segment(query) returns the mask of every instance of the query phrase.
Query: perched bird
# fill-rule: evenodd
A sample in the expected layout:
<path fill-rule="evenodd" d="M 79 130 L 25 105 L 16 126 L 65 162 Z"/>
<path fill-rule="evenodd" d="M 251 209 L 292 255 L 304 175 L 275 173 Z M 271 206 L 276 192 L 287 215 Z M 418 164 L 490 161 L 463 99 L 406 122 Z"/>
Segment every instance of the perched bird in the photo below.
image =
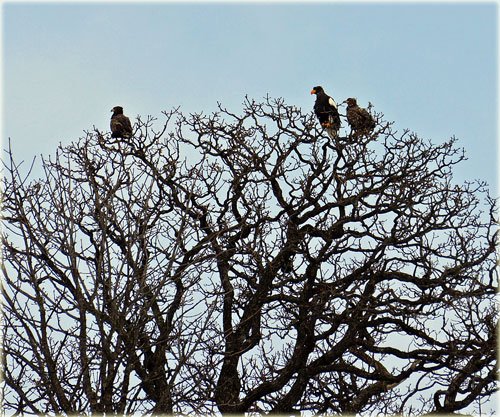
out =
<path fill-rule="evenodd" d="M 311 94 L 316 94 L 316 100 L 314 106 L 314 111 L 320 123 L 327 131 L 331 138 L 336 138 L 341 124 L 336 102 L 335 103 L 334 99 L 326 94 L 321 86 L 316 86 L 311 90 Z"/>
<path fill-rule="evenodd" d="M 358 106 L 355 98 L 349 98 L 344 102 L 347 103 L 347 120 L 352 129 L 356 134 L 361 133 L 368 133 L 372 131 L 375 127 L 376 123 L 374 119 L 370 113 L 365 109 Z"/>
<path fill-rule="evenodd" d="M 124 138 L 132 136 L 132 128 L 131 123 L 128 117 L 123 114 L 123 108 L 119 106 L 115 106 L 112 110 L 113 114 L 111 118 L 110 125 L 111 130 L 113 138 Z"/>

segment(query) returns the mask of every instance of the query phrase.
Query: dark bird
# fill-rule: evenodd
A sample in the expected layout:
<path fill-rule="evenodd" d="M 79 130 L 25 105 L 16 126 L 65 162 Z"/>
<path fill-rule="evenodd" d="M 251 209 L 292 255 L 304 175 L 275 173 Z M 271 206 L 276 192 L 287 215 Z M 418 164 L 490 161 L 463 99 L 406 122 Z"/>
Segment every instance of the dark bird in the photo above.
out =
<path fill-rule="evenodd" d="M 140 348 L 144 351 L 144 360 L 143 364 L 144 368 L 150 372 L 152 372 L 156 369 L 157 365 L 155 354 L 152 349 L 150 343 L 148 339 L 144 334 L 139 337 Z"/>
<path fill-rule="evenodd" d="M 352 130 L 356 133 L 368 133 L 372 131 L 375 127 L 376 123 L 374 119 L 370 113 L 365 109 L 358 106 L 355 98 L 349 98 L 344 102 L 347 103 L 347 120 Z"/>
<path fill-rule="evenodd" d="M 316 94 L 316 100 L 314 106 L 314 111 L 320 123 L 327 131 L 331 138 L 336 138 L 341 124 L 336 102 L 334 99 L 326 94 L 321 86 L 316 86 L 311 90 L 311 94 Z"/>
<path fill-rule="evenodd" d="M 124 138 L 132 136 L 132 128 L 131 123 L 128 117 L 123 114 L 123 108 L 119 106 L 115 106 L 112 110 L 113 114 L 111 118 L 110 125 L 111 130 L 113 138 Z"/>

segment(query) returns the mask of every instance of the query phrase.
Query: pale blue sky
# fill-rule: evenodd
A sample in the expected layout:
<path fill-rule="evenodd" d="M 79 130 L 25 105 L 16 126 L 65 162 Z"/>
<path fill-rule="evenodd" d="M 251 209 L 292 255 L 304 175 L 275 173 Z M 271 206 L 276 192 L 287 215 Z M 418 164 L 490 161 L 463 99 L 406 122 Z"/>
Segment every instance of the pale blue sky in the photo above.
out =
<path fill-rule="evenodd" d="M 11 138 L 17 158 L 29 160 L 37 154 L 52 155 L 58 143 L 69 144 L 94 126 L 108 130 L 111 107 L 122 104 L 128 116 L 147 115 L 161 116 L 161 111 L 180 105 L 184 112 L 214 111 L 218 100 L 234 112 L 239 112 L 245 95 L 258 100 L 268 94 L 311 112 L 314 99 L 309 93 L 313 86 L 320 85 L 339 102 L 354 95 L 364 107 L 370 102 L 400 129 L 408 128 L 425 138 L 439 143 L 455 135 L 470 158 L 456 173 L 457 180 L 484 178 L 494 187 L 497 176 L 497 3 L 288 3 L 52 3 L 44 4 L 11 2 L 3 5 L 3 139 Z"/>

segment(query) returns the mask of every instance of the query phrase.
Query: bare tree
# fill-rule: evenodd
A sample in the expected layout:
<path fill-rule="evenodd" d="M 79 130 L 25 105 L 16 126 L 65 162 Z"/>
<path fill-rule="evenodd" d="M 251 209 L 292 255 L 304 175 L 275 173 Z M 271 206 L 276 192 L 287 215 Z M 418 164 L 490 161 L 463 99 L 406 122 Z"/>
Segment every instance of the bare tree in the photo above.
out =
<path fill-rule="evenodd" d="M 483 182 L 454 183 L 451 171 L 465 158 L 452 139 L 437 146 L 408 131 L 398 132 L 377 113 L 377 126 L 370 135 L 352 135 L 346 130 L 335 142 L 321 131 L 311 113 L 304 114 L 297 108 L 269 98 L 260 103 L 247 99 L 241 116 L 221 107 L 212 115 L 164 112 L 165 122 L 157 132 L 155 119 L 137 120 L 132 138 L 115 140 L 95 129 L 43 162 L 44 178 L 35 180 L 21 170 L 9 148 L 4 159 L 3 202 L 3 393 L 5 410 L 18 413 L 289 413 L 308 412 L 320 414 L 454 412 L 481 406 L 496 390 L 496 313 L 494 299 L 497 290 L 495 204 Z"/>

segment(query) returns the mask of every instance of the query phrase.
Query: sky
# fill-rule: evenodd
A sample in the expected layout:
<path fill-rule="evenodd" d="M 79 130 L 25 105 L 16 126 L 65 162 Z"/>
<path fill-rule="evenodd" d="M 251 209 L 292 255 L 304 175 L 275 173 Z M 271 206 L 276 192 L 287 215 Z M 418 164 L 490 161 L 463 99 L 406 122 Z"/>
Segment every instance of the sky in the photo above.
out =
<path fill-rule="evenodd" d="M 400 130 L 409 129 L 437 144 L 455 136 L 458 140 L 457 146 L 465 148 L 468 160 L 456 167 L 455 178 L 458 182 L 476 179 L 487 180 L 494 196 L 498 196 L 498 6 L 496 2 L 304 2 L 140 2 L 84 2 L 24 3 L 10 0 L 2 3 L 2 146 L 5 150 L 10 137 L 16 160 L 32 161 L 33 157 L 54 155 L 58 144 L 68 145 L 96 126 L 99 130 L 109 130 L 110 108 L 121 104 L 129 117 L 152 115 L 161 118 L 161 112 L 178 106 L 186 113 L 215 111 L 218 102 L 237 114 L 241 109 L 245 96 L 258 100 L 267 95 L 284 98 L 286 103 L 312 112 L 315 97 L 310 95 L 311 87 L 321 85 L 338 103 L 349 97 L 357 97 L 359 105 L 366 107 L 369 102 Z"/>
<path fill-rule="evenodd" d="M 409 129 L 425 139 L 440 143 L 454 136 L 458 139 L 457 146 L 465 148 L 469 160 L 456 167 L 456 181 L 483 179 L 490 184 L 493 195 L 497 195 L 498 63 L 497 59 L 498 7 L 495 2 L 416 3 L 402 2 L 290 2 L 204 2 L 48 3 L 7 1 L 2 4 L 3 149 L 10 137 L 16 159 L 30 161 L 35 155 L 52 156 L 59 143 L 70 144 L 94 126 L 101 130 L 109 130 L 110 108 L 120 104 L 130 118 L 151 115 L 161 118 L 161 111 L 180 106 L 185 113 L 214 111 L 218 102 L 237 114 L 241 109 L 245 96 L 258 100 L 266 96 L 279 97 L 307 112 L 312 110 L 315 97 L 310 95 L 311 87 L 320 85 L 339 102 L 354 96 L 362 107 L 370 103 L 400 130 Z"/>

